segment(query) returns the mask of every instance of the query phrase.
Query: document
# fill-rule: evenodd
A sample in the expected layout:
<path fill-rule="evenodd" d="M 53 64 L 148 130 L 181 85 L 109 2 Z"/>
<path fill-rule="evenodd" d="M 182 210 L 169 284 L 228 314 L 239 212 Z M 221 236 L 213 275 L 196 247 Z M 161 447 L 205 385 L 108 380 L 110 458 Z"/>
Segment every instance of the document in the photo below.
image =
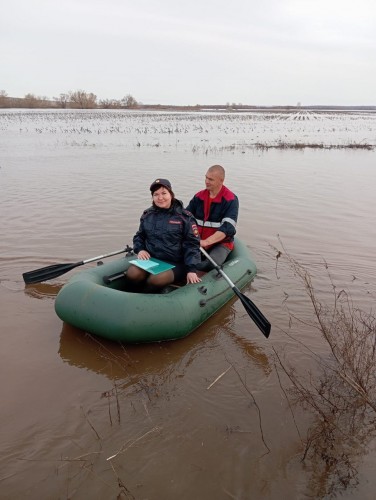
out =
<path fill-rule="evenodd" d="M 135 259 L 130 261 L 130 263 L 135 265 L 140 268 L 150 273 L 155 275 L 173 268 L 176 266 L 152 257 L 147 260 Z"/>

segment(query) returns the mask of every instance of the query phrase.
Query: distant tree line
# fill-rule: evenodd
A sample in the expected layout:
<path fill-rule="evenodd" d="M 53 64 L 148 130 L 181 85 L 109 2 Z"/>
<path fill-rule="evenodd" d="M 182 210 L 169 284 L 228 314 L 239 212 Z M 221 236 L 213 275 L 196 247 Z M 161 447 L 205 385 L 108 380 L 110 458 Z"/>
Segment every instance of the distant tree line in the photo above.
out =
<path fill-rule="evenodd" d="M 123 108 L 134 109 L 139 105 L 136 99 L 130 94 L 125 95 L 121 100 L 110 99 L 98 100 L 96 94 L 82 90 L 70 91 L 66 93 L 62 93 L 57 97 L 50 98 L 43 96 L 37 96 L 31 93 L 26 94 L 23 98 L 13 97 L 9 97 L 5 90 L 0 90 L 0 108 L 46 108 L 79 109 L 94 109 L 98 108 L 109 109 Z"/>
<path fill-rule="evenodd" d="M 125 95 L 122 99 L 118 100 L 112 99 L 106 99 L 98 100 L 96 95 L 82 90 L 70 91 L 66 93 L 62 93 L 57 97 L 50 98 L 43 96 L 37 96 L 31 93 L 26 94 L 23 98 L 13 97 L 9 97 L 5 90 L 0 90 L 0 108 L 50 108 L 73 109 L 138 109 L 147 110 L 206 111 L 225 111 L 230 112 L 253 111 L 300 111 L 304 110 L 319 111 L 324 111 L 328 110 L 337 111 L 365 110 L 376 111 L 376 106 L 372 106 L 362 105 L 358 106 L 322 105 L 313 105 L 303 106 L 299 101 L 296 106 L 292 105 L 276 105 L 272 106 L 248 105 L 240 103 L 212 104 L 206 105 L 202 104 L 190 105 L 165 105 L 157 104 L 151 105 L 139 103 L 131 94 Z"/>

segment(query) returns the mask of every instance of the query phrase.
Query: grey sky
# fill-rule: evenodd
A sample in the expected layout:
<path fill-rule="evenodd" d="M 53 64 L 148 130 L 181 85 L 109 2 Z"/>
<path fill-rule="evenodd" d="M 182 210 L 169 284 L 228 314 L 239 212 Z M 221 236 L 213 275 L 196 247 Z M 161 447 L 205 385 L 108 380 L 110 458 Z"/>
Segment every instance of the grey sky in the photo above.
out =
<path fill-rule="evenodd" d="M 52 97 L 73 90 L 82 89 L 96 94 L 99 99 L 120 99 L 129 93 L 142 103 L 181 104 L 223 104 L 227 102 L 262 105 L 329 104 L 347 105 L 356 104 L 376 104 L 376 2 L 372 0 L 191 0 L 186 2 L 171 0 L 1 0 L 0 15 L 0 87 L 11 96 L 21 97 L 30 92 L 40 96 Z"/>

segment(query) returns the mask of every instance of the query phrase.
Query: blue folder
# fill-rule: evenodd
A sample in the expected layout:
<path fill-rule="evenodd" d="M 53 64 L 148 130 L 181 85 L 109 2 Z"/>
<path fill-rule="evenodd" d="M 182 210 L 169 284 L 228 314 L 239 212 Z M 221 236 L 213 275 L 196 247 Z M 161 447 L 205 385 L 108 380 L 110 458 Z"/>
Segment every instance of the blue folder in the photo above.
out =
<path fill-rule="evenodd" d="M 134 259 L 129 262 L 140 268 L 154 275 L 158 274 L 162 272 L 166 271 L 175 267 L 174 265 L 168 263 L 152 257 L 148 260 Z"/>

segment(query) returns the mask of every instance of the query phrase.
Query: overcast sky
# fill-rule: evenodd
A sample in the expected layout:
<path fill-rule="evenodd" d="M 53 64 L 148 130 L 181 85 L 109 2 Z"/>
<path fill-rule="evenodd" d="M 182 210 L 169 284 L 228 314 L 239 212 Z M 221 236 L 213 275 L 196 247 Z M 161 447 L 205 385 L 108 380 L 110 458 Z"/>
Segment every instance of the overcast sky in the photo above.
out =
<path fill-rule="evenodd" d="M 212 104 L 237 103 L 263 105 L 329 104 L 344 105 L 376 105 L 376 0 L 109 0 L 0 0 L 0 90 L 5 90 L 9 96 L 22 97 L 27 93 L 50 97 L 80 89 L 96 94 L 99 99 L 120 99 L 129 93 L 144 104 Z"/>

